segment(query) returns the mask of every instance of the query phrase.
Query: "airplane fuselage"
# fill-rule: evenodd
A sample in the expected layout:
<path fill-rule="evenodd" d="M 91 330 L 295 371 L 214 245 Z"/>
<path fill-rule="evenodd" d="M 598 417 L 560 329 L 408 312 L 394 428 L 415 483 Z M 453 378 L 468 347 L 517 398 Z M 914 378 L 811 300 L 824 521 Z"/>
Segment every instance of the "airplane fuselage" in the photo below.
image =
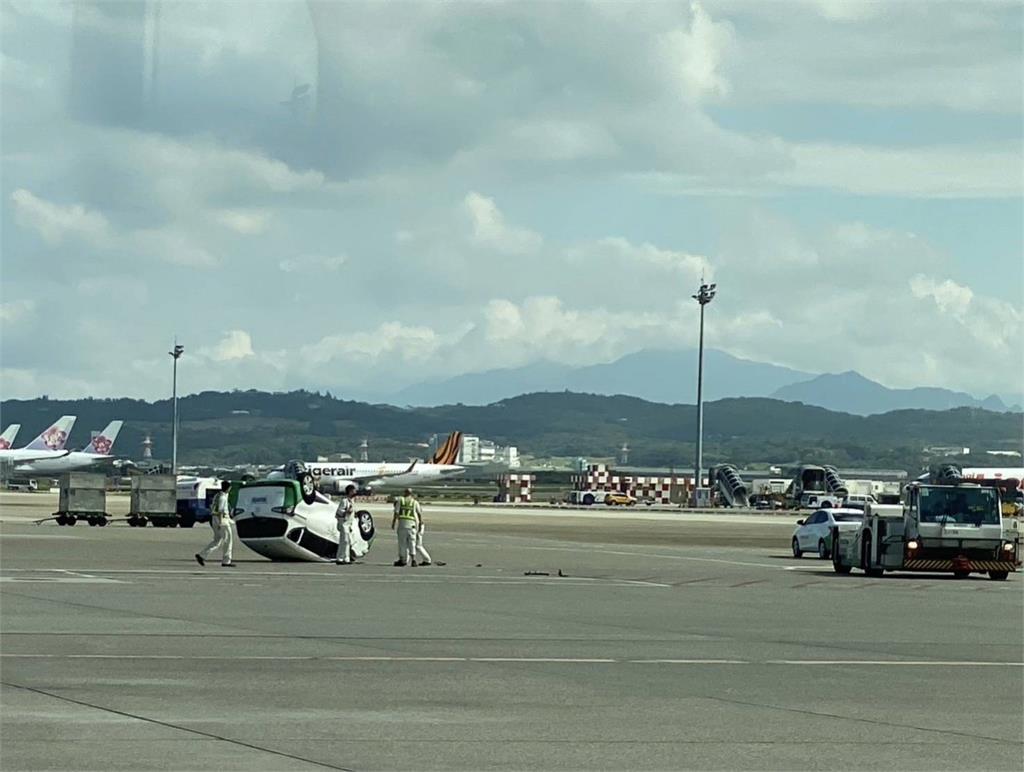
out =
<path fill-rule="evenodd" d="M 457 465 L 418 463 L 409 471 L 409 464 L 397 463 L 334 462 L 306 462 L 305 467 L 314 477 L 318 483 L 330 485 L 348 481 L 364 481 L 363 486 L 375 488 L 395 488 L 414 487 L 465 471 L 463 467 Z"/>
<path fill-rule="evenodd" d="M 34 450 L 24 448 L 20 449 L 10 449 L 0 450 L 0 462 L 11 464 L 24 464 L 31 462 L 59 459 L 65 457 L 72 452 L 68 450 L 46 450 L 44 449 Z"/>
<path fill-rule="evenodd" d="M 73 451 L 61 456 L 34 459 L 26 463 L 19 463 L 13 468 L 16 472 L 32 474 L 59 474 L 87 469 L 106 462 L 114 461 L 114 456 L 97 455 L 78 451 Z"/>

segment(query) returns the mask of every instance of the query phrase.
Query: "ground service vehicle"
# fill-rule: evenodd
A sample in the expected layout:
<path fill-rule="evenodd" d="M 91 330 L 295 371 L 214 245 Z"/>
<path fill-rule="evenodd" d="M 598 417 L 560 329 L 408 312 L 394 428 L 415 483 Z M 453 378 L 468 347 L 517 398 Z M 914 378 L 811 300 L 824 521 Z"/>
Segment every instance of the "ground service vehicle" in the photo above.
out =
<path fill-rule="evenodd" d="M 610 492 L 604 496 L 604 503 L 609 506 L 631 506 L 635 505 L 637 500 L 632 496 L 628 494 L 620 492 Z"/>
<path fill-rule="evenodd" d="M 1004 580 L 1020 567 L 1020 537 L 1017 520 L 1003 521 L 997 488 L 961 482 L 954 484 L 935 484 L 913 483 L 906 487 L 904 506 L 866 505 L 862 527 L 852 531 L 833 529 L 833 568 L 838 573 L 848 573 L 858 567 L 870 576 L 880 576 L 886 571 L 951 572 L 960 579 L 972 573 L 988 573 L 993 580 Z"/>

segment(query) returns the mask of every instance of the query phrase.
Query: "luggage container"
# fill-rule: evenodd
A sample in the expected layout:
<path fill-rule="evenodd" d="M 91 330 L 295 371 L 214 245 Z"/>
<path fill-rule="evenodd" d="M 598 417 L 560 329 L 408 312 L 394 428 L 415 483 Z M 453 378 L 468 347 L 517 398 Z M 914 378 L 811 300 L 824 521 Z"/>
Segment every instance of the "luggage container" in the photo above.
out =
<path fill-rule="evenodd" d="M 90 526 L 106 526 L 109 516 L 106 511 L 106 477 L 100 474 L 79 472 L 70 472 L 63 475 L 60 479 L 59 500 L 58 511 L 54 513 L 58 525 L 74 526 L 78 520 L 86 520 Z"/>
<path fill-rule="evenodd" d="M 172 475 L 139 475 L 132 479 L 131 499 L 128 520 L 129 527 L 144 527 L 149 521 L 156 527 L 175 527 L 179 521 L 176 504 L 176 477 Z"/>

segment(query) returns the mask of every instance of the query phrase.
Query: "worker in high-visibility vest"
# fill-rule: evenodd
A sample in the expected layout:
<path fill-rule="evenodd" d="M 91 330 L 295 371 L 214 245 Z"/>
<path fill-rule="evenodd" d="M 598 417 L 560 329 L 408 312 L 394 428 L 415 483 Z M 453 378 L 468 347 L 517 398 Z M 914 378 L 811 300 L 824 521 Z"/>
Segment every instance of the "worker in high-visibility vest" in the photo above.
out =
<path fill-rule="evenodd" d="M 402 496 L 396 499 L 394 503 L 394 514 L 391 526 L 393 530 L 397 529 L 398 550 L 399 556 L 394 565 L 398 566 L 417 565 L 416 558 L 416 538 L 421 516 L 421 509 L 418 501 L 413 497 L 411 489 L 406 488 Z"/>

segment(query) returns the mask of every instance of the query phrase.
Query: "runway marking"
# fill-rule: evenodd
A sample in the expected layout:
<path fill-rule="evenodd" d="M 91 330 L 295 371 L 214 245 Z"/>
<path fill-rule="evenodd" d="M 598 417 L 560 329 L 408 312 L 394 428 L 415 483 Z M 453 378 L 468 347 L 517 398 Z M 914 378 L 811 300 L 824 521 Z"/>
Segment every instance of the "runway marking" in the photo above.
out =
<path fill-rule="evenodd" d="M 572 576 L 548 579 L 522 576 L 438 574 L 432 575 L 417 571 L 414 576 L 398 573 L 357 576 L 353 573 L 346 573 L 343 580 L 347 583 L 401 583 L 412 581 L 425 584 L 437 583 L 487 584 L 522 586 L 548 585 L 553 586 L 572 586 L 595 585 L 623 587 L 635 587 L 672 588 L 670 584 L 631 579 Z M 234 574 L 194 568 L 183 569 L 89 569 L 97 573 L 116 575 L 172 575 L 197 577 L 204 576 L 216 577 L 216 581 L 231 580 L 250 580 L 255 577 L 274 577 L 291 578 L 304 577 L 337 581 L 342 574 L 332 571 L 244 571 Z M 2 572 L 27 572 L 38 573 L 55 572 L 74 573 L 65 569 L 21 568 L 10 568 Z M 0 576 L 0 581 L 37 581 L 11 578 Z M 96 578 L 100 581 L 113 582 L 118 580 Z M 51 579 L 42 579 L 38 581 L 54 581 Z M 88 574 L 78 574 L 82 576 L 93 576 Z"/>
<path fill-rule="evenodd" d="M 752 661 L 725 659 L 635 659 L 626 661 L 630 664 L 715 664 L 728 665 L 739 665 L 758 664 Z"/>
<path fill-rule="evenodd" d="M 0 576 L 0 582 L 21 583 L 73 584 L 122 584 L 129 583 L 120 580 L 96 577 L 38 577 L 20 578 Z"/>
<path fill-rule="evenodd" d="M 993 666 L 1016 667 L 1024 667 L 1024 662 L 957 661 L 885 660 L 769 660 L 764 664 L 781 665 L 821 666 L 850 665 L 891 666 L 914 666 L 959 667 Z"/>
<path fill-rule="evenodd" d="M 449 662 L 472 663 L 541 663 L 564 664 L 632 664 L 701 665 L 835 666 L 894 666 L 951 668 L 964 667 L 1013 667 L 1024 668 L 1024 662 L 997 661 L 909 660 L 794 660 L 790 659 L 758 660 L 701 658 L 646 658 L 634 659 L 612 658 L 542 657 L 412 656 L 365 655 L 213 655 L 155 654 L 13 653 L 0 653 L 0 658 L 15 659 L 74 659 L 162 661 L 315 661 L 346 662 L 395 662 L 430 663 Z"/>
<path fill-rule="evenodd" d="M 653 553 L 635 552 L 630 552 L 618 550 L 598 549 L 590 549 L 566 547 L 522 546 L 517 545 L 515 549 L 546 551 L 597 553 L 633 557 L 644 557 L 677 560 L 718 563 L 751 567 L 760 567 L 781 570 L 796 570 L 804 566 L 782 566 L 775 564 L 765 564 L 723 559 Z"/>

